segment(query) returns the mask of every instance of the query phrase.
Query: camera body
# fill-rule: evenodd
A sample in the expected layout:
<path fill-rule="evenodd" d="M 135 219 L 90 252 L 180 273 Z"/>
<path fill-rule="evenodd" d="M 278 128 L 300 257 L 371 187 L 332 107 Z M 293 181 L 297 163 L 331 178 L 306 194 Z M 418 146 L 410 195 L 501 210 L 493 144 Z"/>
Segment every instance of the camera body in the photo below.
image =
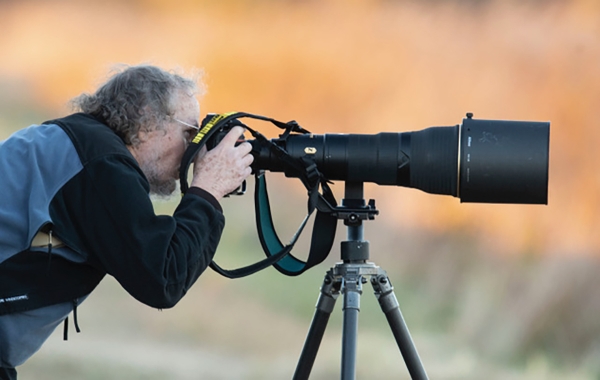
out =
<path fill-rule="evenodd" d="M 214 131 L 206 142 L 206 146 L 208 150 L 210 150 L 217 146 L 233 127 L 238 126 L 245 128 L 248 127 L 237 119 L 232 119 L 219 126 L 215 126 L 216 130 Z M 202 120 L 200 128 L 201 129 L 206 126 L 207 123 L 214 118 L 218 114 L 210 113 Z M 238 144 L 246 139 L 244 137 L 243 134 L 238 141 Z"/>

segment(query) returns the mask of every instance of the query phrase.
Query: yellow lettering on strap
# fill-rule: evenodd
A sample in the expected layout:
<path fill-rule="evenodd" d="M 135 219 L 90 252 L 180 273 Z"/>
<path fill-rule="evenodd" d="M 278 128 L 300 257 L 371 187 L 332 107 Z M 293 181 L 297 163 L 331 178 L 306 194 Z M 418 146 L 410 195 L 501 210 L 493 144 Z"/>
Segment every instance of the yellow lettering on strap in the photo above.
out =
<path fill-rule="evenodd" d="M 192 143 L 198 144 L 218 122 L 227 117 L 237 112 L 230 112 L 228 113 L 227 113 L 216 115 L 199 131 L 192 141 Z"/>

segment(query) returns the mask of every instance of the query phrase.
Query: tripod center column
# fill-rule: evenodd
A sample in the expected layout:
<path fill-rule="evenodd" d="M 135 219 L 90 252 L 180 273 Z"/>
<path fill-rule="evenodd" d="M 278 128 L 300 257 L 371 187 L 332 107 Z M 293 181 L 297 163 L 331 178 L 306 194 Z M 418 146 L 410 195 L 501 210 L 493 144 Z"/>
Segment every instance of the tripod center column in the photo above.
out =
<path fill-rule="evenodd" d="M 346 212 L 344 219 L 344 223 L 347 227 L 347 241 L 341 242 L 341 258 L 346 263 L 365 263 L 369 258 L 369 242 L 364 240 L 364 229 L 362 221 L 369 218 L 370 206 L 366 205 L 364 198 L 362 183 L 346 182 L 345 187 L 345 197 L 342 201 L 342 207 Z"/>

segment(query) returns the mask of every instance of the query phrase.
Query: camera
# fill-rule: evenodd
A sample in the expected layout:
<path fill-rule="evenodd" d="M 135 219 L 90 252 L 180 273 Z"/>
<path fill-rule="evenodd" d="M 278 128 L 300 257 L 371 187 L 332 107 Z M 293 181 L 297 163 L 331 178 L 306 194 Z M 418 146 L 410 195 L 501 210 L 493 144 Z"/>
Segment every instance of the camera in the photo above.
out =
<path fill-rule="evenodd" d="M 549 122 L 486 120 L 475 119 L 469 112 L 460 125 L 429 128 L 414 132 L 366 134 L 331 134 L 289 133 L 269 141 L 295 159 L 307 158 L 313 161 L 326 179 L 352 182 L 371 182 L 381 185 L 410 187 L 434 194 L 449 195 L 460 198 L 461 202 L 535 204 L 547 204 L 548 190 L 549 140 Z M 253 146 L 254 162 L 252 166 L 254 171 L 282 172 L 289 177 L 296 176 L 269 146 L 256 140 L 248 140 Z M 237 119 L 232 119 L 223 125 L 207 142 L 208 147 L 215 146 L 234 125 L 246 126 Z M 210 115 L 204 119 L 203 124 L 209 119 Z"/>

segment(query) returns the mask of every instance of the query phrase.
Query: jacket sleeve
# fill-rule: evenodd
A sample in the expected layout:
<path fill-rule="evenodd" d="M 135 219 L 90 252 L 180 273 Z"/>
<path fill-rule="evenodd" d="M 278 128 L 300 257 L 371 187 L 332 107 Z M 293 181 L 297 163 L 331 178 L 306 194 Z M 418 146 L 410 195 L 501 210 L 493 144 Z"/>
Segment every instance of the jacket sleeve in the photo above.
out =
<path fill-rule="evenodd" d="M 56 236 L 68 246 L 86 256 L 91 265 L 97 266 L 113 276 L 136 299 L 152 307 L 167 308 L 174 306 L 184 295 L 210 263 L 218 245 L 224 225 L 224 218 L 217 201 L 202 195 L 202 191 L 189 191 L 182 199 L 172 216 L 156 215 L 148 194 L 149 186 L 145 177 L 132 158 L 122 155 L 114 155 L 87 162 L 82 171 L 65 184 L 52 201 L 50 212 Z"/>

